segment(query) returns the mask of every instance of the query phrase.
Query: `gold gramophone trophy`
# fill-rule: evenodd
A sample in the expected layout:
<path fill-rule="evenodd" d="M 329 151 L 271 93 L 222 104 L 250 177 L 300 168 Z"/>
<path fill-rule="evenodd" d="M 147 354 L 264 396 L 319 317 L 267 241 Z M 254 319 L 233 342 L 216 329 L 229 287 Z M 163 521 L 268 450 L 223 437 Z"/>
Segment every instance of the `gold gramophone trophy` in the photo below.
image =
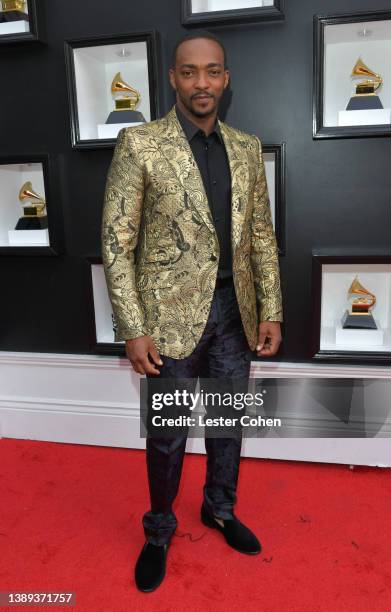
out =
<path fill-rule="evenodd" d="M 136 110 L 140 103 L 141 97 L 138 91 L 123 80 L 119 71 L 114 77 L 111 86 L 111 92 L 115 101 L 115 110 L 111 112 L 105 124 L 146 122 L 143 116 L 142 113 Z"/>
<path fill-rule="evenodd" d="M 384 109 L 381 101 L 376 92 L 379 90 L 383 82 L 383 78 L 378 74 L 374 72 L 365 65 L 360 57 L 353 68 L 351 75 L 352 79 L 365 79 L 356 84 L 356 93 L 350 100 L 346 110 L 361 110 Z"/>
<path fill-rule="evenodd" d="M 347 328 L 364 329 L 378 329 L 370 309 L 372 309 L 376 302 L 376 296 L 363 287 L 356 276 L 350 286 L 348 293 L 348 300 L 351 300 L 350 310 L 347 309 L 342 319 L 342 326 L 345 330 Z"/>
<path fill-rule="evenodd" d="M 0 0 L 0 23 L 4 22 L 21 21 L 19 20 L 28 21 L 28 16 L 26 12 L 26 0 Z"/>
<path fill-rule="evenodd" d="M 45 211 L 46 203 L 43 197 L 37 194 L 33 189 L 31 181 L 27 181 L 22 186 L 19 193 L 19 199 L 23 206 L 23 216 L 18 221 L 15 230 L 27 230 L 46 229 L 48 226 L 47 216 Z"/>

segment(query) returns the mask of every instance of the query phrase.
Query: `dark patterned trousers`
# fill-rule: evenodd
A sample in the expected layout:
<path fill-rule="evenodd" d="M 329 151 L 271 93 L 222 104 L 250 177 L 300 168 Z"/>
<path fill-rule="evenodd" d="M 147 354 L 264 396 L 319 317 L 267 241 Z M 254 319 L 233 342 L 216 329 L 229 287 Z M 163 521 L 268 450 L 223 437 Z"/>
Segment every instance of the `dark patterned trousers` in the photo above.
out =
<path fill-rule="evenodd" d="M 232 278 L 229 282 L 215 288 L 208 320 L 200 341 L 192 353 L 187 358 L 175 359 L 162 355 L 163 366 L 157 366 L 161 375 L 147 375 L 147 379 L 154 378 L 227 378 L 236 377 L 248 380 L 252 354 L 245 335 Z M 177 527 L 177 520 L 172 507 L 178 491 L 182 469 L 187 437 L 187 433 L 183 436 L 172 438 L 157 438 L 146 435 L 146 454 L 151 510 L 145 513 L 142 520 L 146 539 L 153 544 L 160 545 L 168 543 Z M 206 478 L 203 493 L 204 502 L 208 511 L 221 519 L 233 519 L 233 508 L 236 501 L 236 492 L 239 469 L 242 436 L 234 438 L 217 438 L 205 437 L 205 446 L 207 454 Z"/>

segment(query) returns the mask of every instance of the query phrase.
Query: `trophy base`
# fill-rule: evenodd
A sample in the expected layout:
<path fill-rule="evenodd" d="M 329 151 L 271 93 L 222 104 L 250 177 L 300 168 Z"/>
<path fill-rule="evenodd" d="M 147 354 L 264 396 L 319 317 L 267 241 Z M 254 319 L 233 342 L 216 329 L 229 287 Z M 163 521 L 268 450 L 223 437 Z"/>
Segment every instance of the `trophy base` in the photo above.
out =
<path fill-rule="evenodd" d="M 347 111 L 358 110 L 366 110 L 383 109 L 382 103 L 379 97 L 375 94 L 364 94 L 362 95 L 358 95 L 351 97 L 346 109 Z"/>
<path fill-rule="evenodd" d="M 15 230 L 37 230 L 44 229 L 48 228 L 48 219 L 46 215 L 41 217 L 21 217 L 18 221 L 16 227 L 15 225 Z"/>
<path fill-rule="evenodd" d="M 360 314 L 350 314 L 348 310 L 346 310 L 341 322 L 343 329 L 377 329 L 377 326 L 373 317 L 372 313 Z"/>
<path fill-rule="evenodd" d="M 132 110 L 116 110 L 111 112 L 107 120 L 106 119 L 106 124 L 129 123 L 144 123 L 145 119 L 141 112 Z"/>
<path fill-rule="evenodd" d="M 22 12 L 23 11 L 12 10 L 14 11 L 10 11 L 0 12 L 0 23 L 3 23 L 17 21 L 29 21 L 29 18 L 27 14 Z"/>

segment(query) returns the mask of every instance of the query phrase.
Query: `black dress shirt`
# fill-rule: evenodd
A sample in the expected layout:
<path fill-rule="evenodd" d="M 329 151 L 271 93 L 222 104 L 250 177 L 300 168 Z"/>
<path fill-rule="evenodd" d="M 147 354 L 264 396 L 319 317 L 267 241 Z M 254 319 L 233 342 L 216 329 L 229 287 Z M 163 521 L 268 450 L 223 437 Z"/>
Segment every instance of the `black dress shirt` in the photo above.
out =
<path fill-rule="evenodd" d="M 222 278 L 232 276 L 231 229 L 231 175 L 226 150 L 220 129 L 217 120 L 212 132 L 208 136 L 197 126 L 192 122 L 175 106 L 178 119 L 186 136 L 196 162 L 200 171 L 217 235 L 220 248 L 220 256 L 217 277 Z"/>

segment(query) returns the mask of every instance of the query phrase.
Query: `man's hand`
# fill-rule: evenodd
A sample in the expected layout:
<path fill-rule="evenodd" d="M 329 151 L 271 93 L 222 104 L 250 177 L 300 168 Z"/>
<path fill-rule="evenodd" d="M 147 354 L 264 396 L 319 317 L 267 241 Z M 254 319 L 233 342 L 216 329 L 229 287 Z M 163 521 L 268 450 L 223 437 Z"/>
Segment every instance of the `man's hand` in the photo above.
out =
<path fill-rule="evenodd" d="M 134 339 L 126 340 L 126 354 L 136 372 L 140 374 L 160 374 L 160 371 L 152 364 L 147 355 L 151 355 L 153 362 L 159 365 L 163 365 L 163 363 L 151 337 L 147 335 L 141 336 Z"/>
<path fill-rule="evenodd" d="M 281 341 L 281 329 L 280 322 L 274 321 L 264 321 L 259 324 L 258 344 L 256 348 L 257 352 L 257 356 L 272 356 L 276 354 L 279 348 Z"/>

